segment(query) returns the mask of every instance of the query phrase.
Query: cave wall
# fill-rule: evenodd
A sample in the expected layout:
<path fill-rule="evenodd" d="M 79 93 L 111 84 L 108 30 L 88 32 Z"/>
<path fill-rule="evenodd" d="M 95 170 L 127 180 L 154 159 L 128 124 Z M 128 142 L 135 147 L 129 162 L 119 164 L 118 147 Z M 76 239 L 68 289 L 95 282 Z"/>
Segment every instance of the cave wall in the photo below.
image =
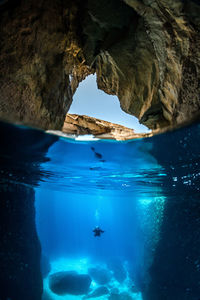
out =
<path fill-rule="evenodd" d="M 57 137 L 48 135 L 41 131 L 18 127 L 0 122 L 0 135 L 1 139 L 0 156 L 0 235 L 1 239 L 0 248 L 0 299 L 3 300 L 13 299 L 18 300 L 40 300 L 42 295 L 42 278 L 40 270 L 40 261 L 41 249 L 39 240 L 37 235 L 35 221 L 35 206 L 34 208 L 35 194 L 34 189 L 37 185 L 39 181 L 44 176 L 39 165 L 47 160 L 46 153 L 48 149 L 53 143 L 57 141 Z"/>
<path fill-rule="evenodd" d="M 40 271 L 40 244 L 37 235 L 35 226 L 34 191 L 33 189 L 14 184 L 0 185 L 0 230 L 1 242 L 0 265 L 1 272 L 0 273 L 0 299 L 5 300 L 9 299 L 24 300 L 30 299 L 31 300 L 41 299 L 42 291 L 42 277 Z"/>
<path fill-rule="evenodd" d="M 153 1 L 145 0 L 141 1 L 133 0 L 125 0 L 127 7 L 119 1 L 118 8 L 116 2 L 112 5 L 109 3 L 94 4 L 94 1 L 89 1 L 89 13 L 91 17 L 90 23 L 94 23 L 106 31 L 105 37 L 100 38 L 98 55 L 96 58 L 95 68 L 97 73 L 97 81 L 98 87 L 110 94 L 116 94 L 120 101 L 121 108 L 128 113 L 134 115 L 139 118 L 140 122 L 151 128 L 158 128 L 183 122 L 191 118 L 193 114 L 199 112 L 199 58 L 200 42 L 198 29 L 200 24 L 200 19 L 198 13 L 200 10 L 200 6 L 192 1 Z M 94 40 L 94 35 L 91 30 L 88 34 L 88 40 Z M 121 12 L 120 16 L 117 15 Z"/>
<path fill-rule="evenodd" d="M 147 272 L 145 278 L 148 278 L 148 282 L 143 288 L 143 296 L 144 300 L 198 300 L 200 293 L 200 261 L 199 257 L 200 241 L 200 216 L 199 193 L 200 180 L 199 179 L 199 149 L 200 133 L 198 123 L 180 130 L 174 131 L 163 135 L 155 136 L 152 140 L 152 148 L 151 153 L 160 165 L 162 166 L 166 176 L 162 178 L 161 183 L 163 195 L 166 199 L 162 218 L 163 219 L 159 234 L 160 238 L 155 248 L 152 263 Z"/>
<path fill-rule="evenodd" d="M 126 112 L 139 118 L 140 122 L 151 128 L 159 128 L 171 125 L 176 125 L 189 119 L 199 112 L 199 100 L 200 36 L 199 32 L 200 24 L 200 3 L 195 0 L 127 0 L 97 1 L 91 0 L 79 1 L 65 0 L 48 1 L 18 0 L 14 2 L 8 0 L 0 3 L 0 32 L 1 36 L 0 51 L 0 117 L 7 120 L 21 122 L 38 127 L 52 129 L 61 129 L 67 112 L 72 101 L 72 97 L 79 83 L 88 75 L 97 72 L 97 86 L 107 93 L 117 95 L 120 101 L 121 108 Z"/>
<path fill-rule="evenodd" d="M 42 128 L 61 128 L 63 123 L 64 118 L 72 99 L 71 91 L 68 86 L 68 79 L 64 71 L 63 56 L 66 45 L 67 36 L 65 34 L 64 13 L 62 5 L 62 1 L 53 1 L 8 1 L 0 7 L 1 18 L 0 25 L 1 44 L 0 57 L 0 104 L 1 118 L 11 121 L 16 121 Z"/>
<path fill-rule="evenodd" d="M 171 300 L 198 300 L 200 293 L 200 273 L 199 256 L 200 238 L 199 234 L 200 218 L 199 220 L 200 210 L 197 196 L 192 195 L 192 191 L 189 192 L 185 191 L 185 197 L 180 198 L 175 196 L 168 199 L 164 213 L 164 220 L 161 228 L 160 235 L 161 237 L 155 252 L 154 260 L 149 272 L 150 274 L 150 280 L 148 288 L 144 291 L 144 300 L 158 300 L 162 299 Z"/>

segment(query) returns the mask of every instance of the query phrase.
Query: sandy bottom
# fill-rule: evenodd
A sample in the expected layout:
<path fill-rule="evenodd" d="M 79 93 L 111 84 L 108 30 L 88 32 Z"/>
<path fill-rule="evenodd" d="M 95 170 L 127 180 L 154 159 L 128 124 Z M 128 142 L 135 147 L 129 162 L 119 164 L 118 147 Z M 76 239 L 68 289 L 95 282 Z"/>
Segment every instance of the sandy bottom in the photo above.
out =
<path fill-rule="evenodd" d="M 43 300 L 82 300 L 84 296 L 84 295 L 79 296 L 67 295 L 60 296 L 52 292 L 49 287 L 49 278 L 48 278 L 51 274 L 62 271 L 75 271 L 79 273 L 80 274 L 87 274 L 88 272 L 88 268 L 95 267 L 98 265 L 91 264 L 89 260 L 87 258 L 74 260 L 75 259 L 70 259 L 62 258 L 58 260 L 56 260 L 51 262 L 51 271 L 48 276 L 44 279 L 44 287 Z M 113 277 L 109 283 L 109 288 L 117 288 L 119 291 L 119 293 L 125 292 L 129 295 L 122 298 L 125 298 L 123 300 L 131 299 L 136 300 L 142 300 L 142 298 L 141 293 L 134 293 L 130 291 L 130 288 L 133 284 L 132 280 L 129 277 L 127 273 L 127 277 L 124 281 L 123 284 L 120 283 Z M 109 295 L 105 295 L 100 297 L 87 298 L 90 299 L 107 300 L 109 299 Z M 91 292 L 96 289 L 96 288 L 100 286 L 95 282 L 93 280 L 91 283 Z M 102 263 L 100 267 L 103 267 Z"/>

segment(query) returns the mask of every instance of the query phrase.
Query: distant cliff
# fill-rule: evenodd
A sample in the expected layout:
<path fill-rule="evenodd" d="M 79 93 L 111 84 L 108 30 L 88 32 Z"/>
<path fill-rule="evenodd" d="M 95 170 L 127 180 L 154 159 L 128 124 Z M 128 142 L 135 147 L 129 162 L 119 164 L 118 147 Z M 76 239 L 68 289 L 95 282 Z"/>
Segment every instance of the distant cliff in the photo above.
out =
<path fill-rule="evenodd" d="M 134 130 L 120 125 L 105 121 L 87 116 L 83 115 L 69 114 L 67 114 L 62 131 L 67 134 L 83 135 L 87 135 L 89 134 L 93 135 L 98 138 L 103 139 L 125 140 L 139 138 L 150 136 L 153 134 L 138 134 L 134 133 Z"/>

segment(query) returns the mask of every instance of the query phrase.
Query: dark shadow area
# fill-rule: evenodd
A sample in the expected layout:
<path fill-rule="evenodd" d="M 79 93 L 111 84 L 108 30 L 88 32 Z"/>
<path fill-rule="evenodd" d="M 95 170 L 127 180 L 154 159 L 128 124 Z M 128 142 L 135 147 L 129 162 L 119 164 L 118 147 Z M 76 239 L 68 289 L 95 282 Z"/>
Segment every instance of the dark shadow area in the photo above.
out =
<path fill-rule="evenodd" d="M 160 231 L 160 239 L 156 248 L 153 262 L 149 271 L 150 277 L 149 285 L 146 289 L 144 299 L 153 300 L 158 300 L 162 299 L 171 300 L 199 300 L 200 294 L 200 259 L 199 255 L 200 243 L 200 200 L 199 196 L 200 180 L 200 154 L 199 150 L 200 136 L 200 125 L 197 123 L 183 129 L 157 136 L 152 139 L 153 148 L 151 152 L 161 166 L 163 166 L 167 176 L 162 180 L 163 192 L 167 198 L 163 215 L 163 222 Z"/>
<path fill-rule="evenodd" d="M 34 187 L 42 177 L 42 173 L 40 170 L 40 163 L 47 161 L 45 156 L 50 145 L 57 141 L 57 137 L 48 135 L 43 132 L 26 128 L 22 128 L 0 122 L 0 137 L 1 141 L 0 154 L 0 227 L 1 246 L 0 247 L 0 299 L 3 300 L 13 299 L 18 300 L 40 300 L 42 292 L 42 279 L 40 269 L 40 244 L 37 235 L 35 225 L 35 209 L 34 204 L 35 196 Z"/>

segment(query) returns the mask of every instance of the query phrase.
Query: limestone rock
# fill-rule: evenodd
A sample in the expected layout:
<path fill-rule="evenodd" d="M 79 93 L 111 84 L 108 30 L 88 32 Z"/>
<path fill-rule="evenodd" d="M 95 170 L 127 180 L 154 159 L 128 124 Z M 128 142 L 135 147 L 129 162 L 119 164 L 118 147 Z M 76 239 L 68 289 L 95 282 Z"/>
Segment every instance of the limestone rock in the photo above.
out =
<path fill-rule="evenodd" d="M 103 139 L 110 139 L 123 140 L 139 138 L 150 136 L 152 134 L 138 134 L 134 133 L 134 130 L 120 125 L 105 121 L 87 116 L 83 115 L 67 114 L 62 131 L 67 134 L 84 135 L 91 134 L 98 138 Z"/>
<path fill-rule="evenodd" d="M 52 274 L 49 278 L 49 285 L 51 290 L 55 293 L 59 295 L 71 294 L 72 295 L 80 295 L 87 294 L 91 283 L 91 279 L 89 275 L 85 274 L 78 274 L 77 272 L 73 271 L 66 271 L 64 272 L 59 272 Z"/>
<path fill-rule="evenodd" d="M 108 288 L 104 286 L 101 286 L 97 288 L 92 292 L 88 294 L 88 295 L 83 298 L 84 299 L 92 298 L 96 298 L 100 297 L 104 295 L 107 295 L 109 292 Z"/>
<path fill-rule="evenodd" d="M 110 293 L 112 294 L 108 297 L 108 300 L 134 300 L 135 298 L 136 297 L 132 297 L 129 293 L 125 292 L 117 294 L 114 293 Z"/>
<path fill-rule="evenodd" d="M 54 136 L 50 136 L 39 130 L 23 129 L 13 125 L 0 122 L 0 130 L 1 142 L 0 153 L 1 167 L 0 204 L 0 235 L 1 239 L 0 262 L 0 299 L 31 300 L 41 299 L 42 293 L 42 278 L 40 270 L 40 263 L 41 247 L 36 228 L 35 217 L 35 193 L 34 188 L 40 181 L 42 177 L 40 170 L 40 164 L 46 161 L 46 154 L 50 146 L 59 139 Z M 15 146 L 20 144 L 20 148 Z"/>
<path fill-rule="evenodd" d="M 41 272 L 44 279 L 47 276 L 51 270 L 51 266 L 48 258 L 45 254 L 42 253 L 40 263 Z"/>
<path fill-rule="evenodd" d="M 167 176 L 163 177 L 161 182 L 164 194 L 168 193 L 168 199 L 176 199 L 176 201 L 166 201 L 163 217 L 160 230 L 160 238 L 153 252 L 153 258 L 148 267 L 146 264 L 146 269 L 148 273 L 144 273 L 144 277 L 147 279 L 142 288 L 142 295 L 144 300 L 177 299 L 185 300 L 190 299 L 199 299 L 200 291 L 200 262 L 199 258 L 200 240 L 200 234 L 199 230 L 200 226 L 199 187 L 199 177 L 195 175 L 199 172 L 199 167 L 196 167 L 196 163 L 199 164 L 199 144 L 200 138 L 199 123 L 184 129 L 162 135 L 157 138 L 152 139 L 152 149 L 151 153 L 156 159 L 158 164 L 164 168 Z M 173 190 L 169 188 L 169 178 L 173 179 L 176 178 L 177 182 L 173 181 L 175 185 Z M 173 152 L 165 151 L 173 145 Z M 145 248 L 149 255 L 150 248 Z M 179 157 L 180 164 L 177 163 L 177 157 Z M 185 171 L 187 167 L 187 176 Z"/>
<path fill-rule="evenodd" d="M 95 282 L 102 285 L 109 283 L 109 282 L 111 279 L 111 273 L 108 269 L 100 267 L 93 267 L 88 269 L 88 273 Z"/>
<path fill-rule="evenodd" d="M 49 291 L 44 290 L 42 296 L 42 300 L 53 300 L 53 298 L 51 296 L 48 292 Z"/>
<path fill-rule="evenodd" d="M 118 259 L 115 259 L 111 260 L 111 258 L 107 264 L 110 270 L 112 270 L 114 278 L 120 283 L 121 283 L 125 280 L 127 276 L 127 272 L 122 262 Z"/>
<path fill-rule="evenodd" d="M 122 109 L 126 112 L 139 118 L 140 122 L 153 129 L 157 129 L 172 125 L 176 125 L 188 120 L 199 112 L 200 104 L 199 96 L 200 86 L 200 2 L 195 0 L 161 0 L 157 1 L 143 0 L 104 0 L 100 2 L 91 0 L 83 1 L 76 0 L 56 1 L 25 0 L 12 2 L 8 0 L 0 2 L 0 33 L 1 37 L 0 54 L 0 117 L 6 120 L 19 122 L 46 129 L 61 129 L 67 112 L 71 104 L 73 95 L 79 83 L 88 75 L 96 72 L 98 87 L 107 93 L 117 95 Z"/>

